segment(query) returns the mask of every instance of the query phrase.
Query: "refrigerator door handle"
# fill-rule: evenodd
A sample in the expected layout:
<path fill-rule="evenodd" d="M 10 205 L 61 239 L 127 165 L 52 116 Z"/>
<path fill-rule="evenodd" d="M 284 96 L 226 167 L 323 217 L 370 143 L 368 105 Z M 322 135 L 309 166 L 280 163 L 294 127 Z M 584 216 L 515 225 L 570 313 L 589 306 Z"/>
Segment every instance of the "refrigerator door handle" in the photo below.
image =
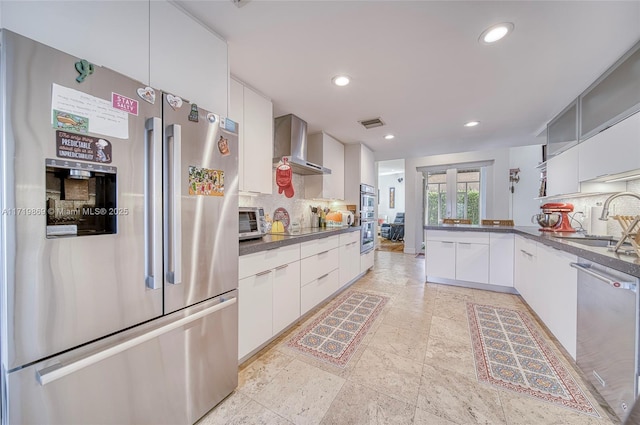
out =
<path fill-rule="evenodd" d="M 145 157 L 144 188 L 145 192 L 144 199 L 145 267 L 145 284 L 150 289 L 162 289 L 162 250 L 160 249 L 162 237 L 162 223 L 161 219 L 162 203 L 162 120 L 157 117 L 146 119 L 145 128 Z"/>
<path fill-rule="evenodd" d="M 123 352 L 143 343 L 158 337 L 180 327 L 186 325 L 206 316 L 235 304 L 237 301 L 237 296 L 226 300 L 222 298 L 220 303 L 200 311 L 138 336 L 88 356 L 64 365 L 56 364 L 40 370 L 36 371 L 36 377 L 39 383 L 43 386 L 106 359 Z"/>
<path fill-rule="evenodd" d="M 181 189 L 182 185 L 181 176 L 181 126 L 178 124 L 173 124 L 167 127 L 165 155 L 170 155 L 164 163 L 167 187 L 165 188 L 168 204 L 165 210 L 166 214 L 166 218 L 165 237 L 168 238 L 167 248 L 168 262 L 167 281 L 172 284 L 181 284 L 181 261 L 182 245 L 181 222 Z"/>

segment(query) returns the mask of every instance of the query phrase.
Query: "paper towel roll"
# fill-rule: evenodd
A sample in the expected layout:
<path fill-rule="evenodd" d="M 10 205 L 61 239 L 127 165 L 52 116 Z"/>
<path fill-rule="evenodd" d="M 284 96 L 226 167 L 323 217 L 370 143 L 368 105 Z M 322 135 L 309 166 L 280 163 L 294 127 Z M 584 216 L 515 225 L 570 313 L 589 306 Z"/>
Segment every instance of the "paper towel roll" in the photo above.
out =
<path fill-rule="evenodd" d="M 599 219 L 601 215 L 603 210 L 603 206 L 592 206 L 590 212 L 590 228 L 589 233 L 593 235 L 607 235 L 607 222 Z"/>

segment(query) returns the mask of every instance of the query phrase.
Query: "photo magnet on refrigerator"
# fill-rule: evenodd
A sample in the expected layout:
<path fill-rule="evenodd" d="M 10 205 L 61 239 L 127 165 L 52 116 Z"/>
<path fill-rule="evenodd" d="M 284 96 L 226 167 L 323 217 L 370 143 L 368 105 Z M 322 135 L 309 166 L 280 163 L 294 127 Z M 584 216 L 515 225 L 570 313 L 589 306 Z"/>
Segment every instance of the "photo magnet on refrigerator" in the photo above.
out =
<path fill-rule="evenodd" d="M 154 104 L 156 95 L 154 89 L 150 87 L 147 87 L 143 88 L 138 88 L 137 91 L 138 96 L 147 102 L 151 104 Z"/>
<path fill-rule="evenodd" d="M 180 97 L 169 94 L 167 96 L 167 100 L 169 104 L 172 108 L 174 110 L 176 110 L 182 107 L 183 101 Z"/>

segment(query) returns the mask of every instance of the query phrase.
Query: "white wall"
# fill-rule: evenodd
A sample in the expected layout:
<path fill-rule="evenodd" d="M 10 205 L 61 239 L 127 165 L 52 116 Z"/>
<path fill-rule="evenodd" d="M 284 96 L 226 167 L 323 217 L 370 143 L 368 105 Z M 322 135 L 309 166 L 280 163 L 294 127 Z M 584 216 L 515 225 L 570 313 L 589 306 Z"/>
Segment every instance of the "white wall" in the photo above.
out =
<path fill-rule="evenodd" d="M 542 149 L 541 145 L 526 146 L 510 148 L 509 153 L 509 168 L 520 168 L 520 181 L 514 184 L 514 193 L 508 192 L 511 213 L 510 216 L 514 221 L 516 226 L 523 226 L 532 225 L 531 220 L 532 215 L 539 212 L 540 201 L 533 198 L 538 197 L 540 185 L 540 170 L 535 167 L 542 161 Z"/>
<path fill-rule="evenodd" d="M 403 172 L 378 177 L 378 187 L 380 195 L 379 200 L 377 217 L 380 219 L 386 217 L 388 222 L 393 222 L 397 212 L 405 212 L 405 180 L 404 182 L 405 173 Z M 390 196 L 389 191 L 390 187 L 395 187 L 395 208 L 389 208 L 389 200 Z M 397 181 L 402 177 L 402 182 Z"/>
<path fill-rule="evenodd" d="M 507 218 L 510 210 L 508 184 L 510 163 L 509 158 L 509 148 L 505 149 L 451 154 L 405 159 L 405 252 L 413 254 L 420 251 L 424 233 L 422 219 L 423 197 L 422 188 L 423 184 L 422 173 L 416 171 L 419 167 L 454 164 L 470 162 L 489 161 L 494 160 L 493 165 L 487 170 L 486 181 L 486 217 L 493 218 Z"/>

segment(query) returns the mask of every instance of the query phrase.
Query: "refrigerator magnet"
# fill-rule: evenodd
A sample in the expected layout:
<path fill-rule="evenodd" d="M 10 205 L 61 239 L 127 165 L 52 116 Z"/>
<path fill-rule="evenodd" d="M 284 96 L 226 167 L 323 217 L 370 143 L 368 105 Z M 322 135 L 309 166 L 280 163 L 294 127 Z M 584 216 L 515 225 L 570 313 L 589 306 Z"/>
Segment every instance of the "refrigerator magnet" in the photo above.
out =
<path fill-rule="evenodd" d="M 89 120 L 88 118 L 65 112 L 53 109 L 53 127 L 58 129 L 63 130 L 71 131 L 79 133 L 88 133 Z"/>
<path fill-rule="evenodd" d="M 147 87 L 143 88 L 138 88 L 137 91 L 138 96 L 147 102 L 151 104 L 154 104 L 156 95 L 154 89 L 150 87 Z"/>
<path fill-rule="evenodd" d="M 75 68 L 79 75 L 76 79 L 77 83 L 83 83 L 87 76 L 93 74 L 94 70 L 94 65 L 87 61 L 83 59 L 75 63 Z"/>
<path fill-rule="evenodd" d="M 169 94 L 167 96 L 167 101 L 173 110 L 176 110 L 182 107 L 183 101 L 180 97 Z"/>
<path fill-rule="evenodd" d="M 191 109 L 188 118 L 189 121 L 195 122 L 199 122 L 198 115 L 198 108 L 197 104 L 193 103 L 192 105 L 191 103 Z"/>
<path fill-rule="evenodd" d="M 229 145 L 228 143 L 228 139 L 227 139 L 222 136 L 221 135 L 217 143 L 219 151 L 220 152 L 222 156 L 228 156 L 230 153 Z"/>
<path fill-rule="evenodd" d="M 138 115 L 138 110 L 139 102 L 135 100 L 119 94 L 112 91 L 112 107 L 119 110 L 123 111 L 136 116 Z"/>
<path fill-rule="evenodd" d="M 193 166 L 189 166 L 189 194 L 199 196 L 224 196 L 224 171 L 197 167 Z"/>

